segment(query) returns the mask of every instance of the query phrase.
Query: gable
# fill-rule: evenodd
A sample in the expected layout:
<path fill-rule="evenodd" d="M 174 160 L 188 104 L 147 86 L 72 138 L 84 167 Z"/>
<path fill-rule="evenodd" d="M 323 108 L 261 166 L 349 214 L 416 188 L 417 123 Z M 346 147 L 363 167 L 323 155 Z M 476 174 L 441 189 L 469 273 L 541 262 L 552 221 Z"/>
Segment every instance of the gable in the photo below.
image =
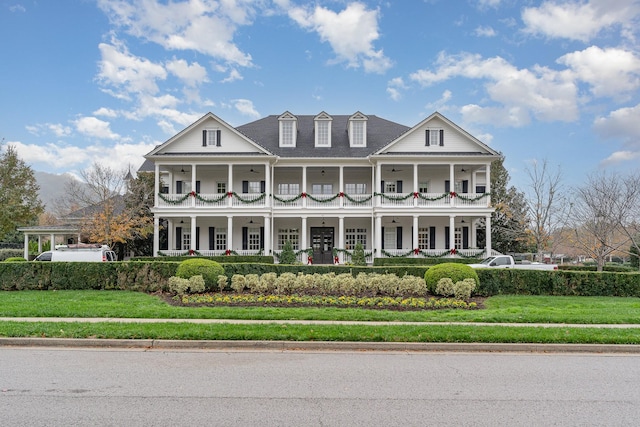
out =
<path fill-rule="evenodd" d="M 498 153 L 438 113 L 435 113 L 414 127 L 376 154 L 418 153 L 427 155 L 432 154 L 469 154 L 500 155 Z M 437 132 L 437 136 L 432 134 Z"/>
<path fill-rule="evenodd" d="M 267 151 L 240 133 L 234 128 L 212 114 L 208 114 L 152 151 L 148 155 L 196 154 L 203 155 L 246 154 L 271 154 Z M 215 134 L 213 137 L 216 143 L 211 145 L 207 143 L 205 132 L 211 132 Z"/>

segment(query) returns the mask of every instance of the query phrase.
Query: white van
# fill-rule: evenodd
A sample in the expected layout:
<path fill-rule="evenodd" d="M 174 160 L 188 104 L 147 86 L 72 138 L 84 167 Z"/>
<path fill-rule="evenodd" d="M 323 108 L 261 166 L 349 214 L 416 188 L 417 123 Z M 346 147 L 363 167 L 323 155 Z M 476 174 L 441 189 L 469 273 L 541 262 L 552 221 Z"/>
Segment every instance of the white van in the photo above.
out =
<path fill-rule="evenodd" d="M 94 246 L 82 246 L 78 247 L 56 246 L 56 249 L 52 251 L 46 251 L 42 253 L 35 258 L 34 261 L 54 261 L 95 262 L 106 262 L 117 261 L 117 255 L 106 245 L 98 245 Z"/>

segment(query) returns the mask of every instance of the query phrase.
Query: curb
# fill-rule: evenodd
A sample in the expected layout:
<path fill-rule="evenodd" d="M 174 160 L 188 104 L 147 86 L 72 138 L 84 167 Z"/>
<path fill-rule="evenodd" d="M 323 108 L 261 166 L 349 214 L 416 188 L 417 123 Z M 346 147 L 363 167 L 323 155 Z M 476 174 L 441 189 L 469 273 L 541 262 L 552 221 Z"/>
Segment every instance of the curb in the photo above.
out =
<path fill-rule="evenodd" d="M 528 353 L 587 353 L 602 354 L 606 353 L 623 354 L 640 354 L 640 345 L 578 344 L 556 344 L 516 343 L 512 344 L 498 343 L 437 343 L 395 342 L 340 342 L 318 341 L 248 341 L 182 340 L 124 339 L 85 339 L 63 338 L 0 338 L 0 348 L 4 347 L 77 348 L 100 348 L 156 350 L 197 350 L 230 351 L 342 351 L 350 352 L 365 351 L 428 352 L 505 352 Z"/>

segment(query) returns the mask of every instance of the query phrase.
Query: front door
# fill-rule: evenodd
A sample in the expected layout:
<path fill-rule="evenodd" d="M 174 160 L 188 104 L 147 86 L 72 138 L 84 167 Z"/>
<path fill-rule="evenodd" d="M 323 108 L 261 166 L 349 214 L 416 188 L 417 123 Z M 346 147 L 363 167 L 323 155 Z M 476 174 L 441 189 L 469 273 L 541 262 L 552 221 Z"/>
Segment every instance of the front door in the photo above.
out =
<path fill-rule="evenodd" d="M 334 227 L 311 227 L 311 231 L 313 254 L 313 264 L 333 264 L 334 231 Z"/>

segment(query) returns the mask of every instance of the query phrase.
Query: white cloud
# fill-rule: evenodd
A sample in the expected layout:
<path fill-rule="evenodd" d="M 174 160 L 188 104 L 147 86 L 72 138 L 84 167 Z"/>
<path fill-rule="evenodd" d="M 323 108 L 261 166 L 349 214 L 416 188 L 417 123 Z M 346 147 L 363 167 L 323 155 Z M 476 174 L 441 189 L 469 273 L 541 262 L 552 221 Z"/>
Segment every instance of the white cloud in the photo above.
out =
<path fill-rule="evenodd" d="M 227 62 L 242 66 L 251 66 L 251 56 L 241 51 L 233 42 L 234 35 L 239 26 L 251 24 L 257 2 L 249 0 L 226 0 L 222 1 L 202 0 L 190 0 L 178 2 L 167 2 L 156 0 L 99 0 L 98 5 L 107 14 L 114 25 L 123 28 L 131 35 L 154 42 L 169 50 L 193 50 Z"/>
<path fill-rule="evenodd" d="M 346 62 L 348 67 L 353 68 L 363 67 L 366 72 L 383 73 L 392 66 L 392 61 L 384 55 L 383 50 L 375 50 L 373 43 L 379 38 L 378 25 L 379 10 L 367 10 L 365 5 L 359 2 L 349 3 L 345 9 L 338 13 L 318 5 L 313 9 L 298 7 L 290 8 L 288 12 L 290 17 L 303 28 L 317 32 L 323 42 L 328 42 L 336 55 L 335 62 Z"/>
<path fill-rule="evenodd" d="M 570 72 L 564 71 L 555 71 L 545 67 L 535 66 L 530 69 L 519 69 L 500 57 L 484 59 L 479 55 L 467 53 L 452 55 L 441 53 L 438 57 L 435 71 L 427 70 L 420 70 L 410 75 L 411 79 L 426 87 L 441 82 L 458 77 L 485 80 L 485 87 L 491 100 L 500 105 L 483 107 L 478 105 L 470 105 L 462 110 L 468 120 L 514 126 L 528 125 L 531 115 L 542 121 L 573 121 L 578 118 L 577 97 L 577 89 Z"/>
<path fill-rule="evenodd" d="M 36 136 L 41 136 L 50 133 L 60 138 L 63 137 L 67 137 L 72 135 L 72 128 L 58 123 L 44 123 L 46 124 L 29 125 L 25 127 L 28 132 Z"/>
<path fill-rule="evenodd" d="M 640 150 L 640 120 L 637 119 L 640 117 L 640 104 L 635 106 L 623 108 L 613 111 L 606 117 L 599 117 L 594 120 L 594 128 L 598 134 L 605 138 L 621 138 L 627 146 L 634 147 Z"/>
<path fill-rule="evenodd" d="M 103 107 L 102 107 L 92 113 L 95 116 L 99 116 L 111 118 L 115 118 L 118 117 L 118 112 L 115 110 L 109 108 Z"/>
<path fill-rule="evenodd" d="M 477 0 L 479 6 L 482 7 L 492 7 L 497 8 L 500 4 L 502 0 Z"/>
<path fill-rule="evenodd" d="M 158 143 L 117 143 L 108 147 L 96 144 L 84 147 L 48 143 L 43 145 L 39 144 L 26 144 L 15 141 L 14 145 L 21 159 L 29 164 L 46 165 L 48 169 L 58 169 L 62 168 L 66 171 L 85 169 L 95 162 L 119 171 L 125 165 L 130 165 L 136 170 L 144 161 L 143 156 L 153 149 Z"/>
<path fill-rule="evenodd" d="M 474 34 L 479 37 L 493 37 L 497 35 L 496 31 L 490 26 L 479 26 L 474 30 Z"/>
<path fill-rule="evenodd" d="M 243 76 L 239 73 L 237 69 L 231 69 L 228 76 L 220 81 L 222 82 L 220 83 L 229 83 L 238 80 L 243 80 Z"/>
<path fill-rule="evenodd" d="M 601 48 L 594 45 L 584 50 L 574 52 L 564 55 L 556 61 L 571 68 L 579 80 L 586 82 L 591 86 L 591 92 L 596 96 L 629 96 L 629 92 L 637 90 L 640 86 L 640 59 L 631 52 L 616 48 Z"/>
<path fill-rule="evenodd" d="M 120 139 L 120 135 L 111 131 L 109 122 L 103 121 L 94 117 L 81 117 L 73 122 L 76 127 L 76 130 L 80 133 L 87 136 L 100 139 L 109 139 L 113 140 Z"/>
<path fill-rule="evenodd" d="M 401 77 L 397 77 L 390 80 L 387 84 L 387 88 L 386 90 L 392 100 L 397 101 L 401 99 L 402 95 L 401 90 L 407 89 L 406 85 Z"/>
<path fill-rule="evenodd" d="M 236 99 L 232 100 L 233 106 L 242 114 L 256 119 L 261 117 L 260 113 L 256 110 L 254 106 L 252 101 L 245 99 Z"/>
<path fill-rule="evenodd" d="M 447 110 L 446 104 L 452 97 L 452 92 L 449 90 L 445 90 L 439 99 L 435 101 L 429 103 L 424 107 L 428 111 L 438 111 L 443 112 Z"/>
<path fill-rule="evenodd" d="M 188 87 L 195 87 L 203 83 L 208 81 L 206 69 L 196 62 L 190 65 L 186 60 L 173 58 L 175 59 L 166 63 L 166 69 L 183 81 Z"/>
<path fill-rule="evenodd" d="M 619 27 L 623 35 L 629 32 L 633 33 L 636 19 L 640 13 L 640 6 L 637 1 L 621 0 L 595 0 L 581 1 L 544 1 L 540 7 L 533 7 L 525 8 L 522 13 L 522 18 L 525 24 L 525 32 L 537 35 L 541 35 L 551 38 L 564 38 L 586 42 L 592 39 L 602 31 L 614 27 Z"/>
<path fill-rule="evenodd" d="M 613 153 L 608 157 L 601 162 L 601 166 L 609 166 L 638 159 L 640 159 L 640 151 L 633 152 L 631 151 L 618 151 Z"/>

